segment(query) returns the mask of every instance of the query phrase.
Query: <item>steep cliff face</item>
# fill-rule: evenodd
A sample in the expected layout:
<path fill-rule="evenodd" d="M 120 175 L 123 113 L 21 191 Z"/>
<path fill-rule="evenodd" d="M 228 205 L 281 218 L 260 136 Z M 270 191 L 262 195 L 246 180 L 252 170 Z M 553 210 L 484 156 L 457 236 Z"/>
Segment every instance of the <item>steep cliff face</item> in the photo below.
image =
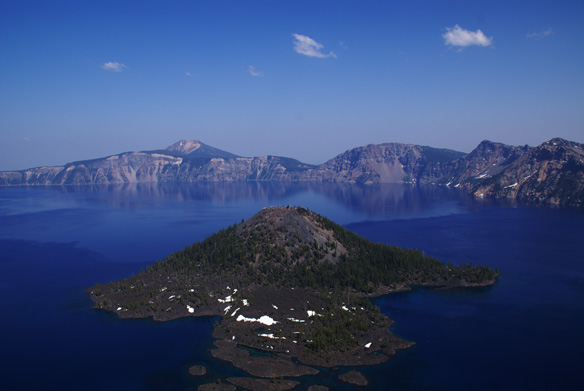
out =
<path fill-rule="evenodd" d="M 263 157 L 243 158 L 244 157 L 232 158 L 212 158 L 206 161 L 185 159 L 181 164 L 174 167 L 167 167 L 165 171 L 158 176 L 157 182 L 224 182 L 247 181 L 286 181 L 290 179 L 290 172 L 306 170 L 310 169 L 312 166 L 304 164 L 293 159 L 270 156 Z"/>
<path fill-rule="evenodd" d="M 12 171 L 0 172 L 0 186 L 11 186 L 32 185 L 53 184 L 55 177 L 65 168 L 60 166 L 58 167 L 39 167 L 21 171 Z"/>
<path fill-rule="evenodd" d="M 454 151 L 407 144 L 388 143 L 379 145 L 370 145 L 349 150 L 318 167 L 305 173 L 301 176 L 302 180 L 359 183 L 413 183 L 418 182 L 427 183 L 443 176 L 443 167 L 447 167 L 448 162 L 464 156 L 464 153 Z"/>
<path fill-rule="evenodd" d="M 245 158 L 208 146 L 197 141 L 181 141 L 163 150 L 140 152 L 130 152 L 99 159 L 71 163 L 64 166 L 54 167 L 42 167 L 13 172 L 0 172 L 0 185 L 74 185 L 153 182 L 222 182 L 245 181 L 284 181 L 296 178 L 298 173 L 311 169 L 313 166 L 302 163 L 294 159 L 271 156 Z"/>
<path fill-rule="evenodd" d="M 527 151 L 495 175 L 480 182 L 469 186 L 468 188 L 476 197 L 484 197 L 507 198 L 559 205 L 584 205 L 584 145 L 559 138 L 555 138 Z"/>
<path fill-rule="evenodd" d="M 74 185 L 149 182 L 156 182 L 159 174 L 167 170 L 167 166 L 180 165 L 183 159 L 160 154 L 152 153 L 131 152 L 95 160 L 71 163 L 60 167 L 43 167 L 17 172 L 8 172 L 0 173 L 0 185 Z"/>
<path fill-rule="evenodd" d="M 512 146 L 485 141 L 469 154 L 448 150 L 408 144 L 391 143 L 365 146 L 349 150 L 319 166 L 308 165 L 293 159 L 273 156 L 253 157 L 240 157 L 195 141 L 182 140 L 165 149 L 153 151 L 123 153 L 105 158 L 72 163 L 59 167 L 42 167 L 12 172 L 0 172 L 0 185 L 73 185 L 150 182 L 223 182 L 254 181 L 287 181 L 353 183 L 428 183 L 460 188 L 478 197 L 507 198 L 553 204 L 584 205 L 584 151 L 583 145 L 561 139 L 553 139 L 535 148 L 527 146 Z"/>
<path fill-rule="evenodd" d="M 463 188 L 469 191 L 474 185 L 494 176 L 501 172 L 510 164 L 530 150 L 528 146 L 519 147 L 497 143 L 485 140 L 478 145 L 471 153 L 453 161 L 445 163 L 442 167 L 442 172 L 437 177 L 435 183 L 452 187 Z"/>

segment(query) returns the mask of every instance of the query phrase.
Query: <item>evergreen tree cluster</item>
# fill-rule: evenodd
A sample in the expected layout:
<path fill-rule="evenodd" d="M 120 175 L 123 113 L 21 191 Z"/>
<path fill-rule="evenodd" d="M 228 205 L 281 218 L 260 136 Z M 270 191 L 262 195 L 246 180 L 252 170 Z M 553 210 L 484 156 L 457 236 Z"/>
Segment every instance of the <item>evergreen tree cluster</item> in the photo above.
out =
<path fill-rule="evenodd" d="M 339 296 L 331 297 L 332 305 L 328 307 L 325 312 L 314 317 L 313 323 L 309 331 L 306 336 L 309 348 L 315 352 L 320 352 L 334 350 L 345 350 L 354 347 L 358 344 L 359 340 L 356 336 L 363 335 L 373 326 L 378 327 L 387 328 L 387 318 L 380 311 L 378 307 L 373 306 L 369 300 L 356 298 L 351 295 L 342 295 L 348 302 L 342 303 Z"/>
<path fill-rule="evenodd" d="M 285 286 L 334 289 L 340 291 L 348 288 L 363 292 L 374 292 L 381 284 L 388 286 L 399 284 L 437 284 L 456 278 L 471 283 L 479 283 L 492 280 L 496 277 L 496 272 L 488 267 L 467 265 L 455 266 L 451 264 L 447 265 L 432 257 L 427 256 L 421 251 L 371 242 L 327 219 L 302 208 L 297 208 L 297 213 L 312 216 L 319 227 L 332 233 L 334 240 L 319 245 L 316 240 L 310 242 L 302 241 L 292 228 L 270 229 L 270 223 L 242 227 L 235 224 L 201 241 L 174 253 L 149 268 L 148 272 L 192 277 L 206 274 L 231 276 L 246 284 L 270 285 L 277 284 Z M 337 241 L 348 251 L 337 257 Z M 336 263 L 325 261 L 328 256 L 337 259 Z"/>

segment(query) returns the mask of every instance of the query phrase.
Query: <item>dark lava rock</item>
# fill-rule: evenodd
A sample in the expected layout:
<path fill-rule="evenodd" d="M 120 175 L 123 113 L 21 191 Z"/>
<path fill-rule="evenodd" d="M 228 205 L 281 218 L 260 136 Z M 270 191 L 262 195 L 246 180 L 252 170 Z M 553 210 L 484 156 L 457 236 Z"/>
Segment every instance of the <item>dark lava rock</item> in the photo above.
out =
<path fill-rule="evenodd" d="M 229 341 L 220 340 L 215 342 L 216 349 L 211 350 L 211 354 L 217 358 L 229 361 L 235 366 L 254 376 L 270 378 L 281 377 L 297 377 L 307 375 L 313 375 L 319 373 L 316 369 L 306 366 L 293 363 L 289 358 L 274 356 L 252 357 L 248 350 L 238 348 L 236 344 Z"/>
<path fill-rule="evenodd" d="M 283 391 L 290 390 L 294 388 L 300 384 L 300 382 L 291 380 L 279 380 L 273 379 L 269 380 L 265 379 L 241 378 L 228 378 L 227 380 L 232 383 L 239 387 L 241 387 L 251 391 Z"/>
<path fill-rule="evenodd" d="M 493 284 L 497 275 L 495 271 L 484 267 L 464 268 L 460 266 L 449 268 L 419 251 L 371 243 L 331 221 L 302 207 L 266 207 L 249 219 L 219 232 L 156 263 L 138 274 L 120 281 L 94 286 L 89 291 L 96 308 L 113 312 L 124 318 L 152 318 L 159 321 L 189 316 L 217 315 L 223 318 L 213 328 L 216 349 L 210 350 L 213 357 L 228 361 L 252 376 L 262 378 L 287 378 L 318 374 L 316 367 L 375 365 L 384 362 L 399 349 L 405 349 L 413 344 L 391 333 L 389 327 L 391 323 L 369 300 L 355 297 L 363 284 L 376 288 L 378 281 L 384 281 L 385 291 L 403 289 L 402 285 L 445 286 L 467 286 L 471 284 Z M 347 375 L 351 384 L 367 384 L 365 378 Z M 376 277 L 368 281 L 352 278 L 353 273 Z M 338 285 L 347 288 L 338 292 Z M 201 369 L 193 368 L 195 376 Z M 316 288 L 317 281 L 324 285 Z"/>
<path fill-rule="evenodd" d="M 235 391 L 236 387 L 230 384 L 207 383 L 202 385 L 198 387 L 198 391 Z"/>
<path fill-rule="evenodd" d="M 338 377 L 341 381 L 351 384 L 362 386 L 367 386 L 368 382 L 364 375 L 361 372 L 354 370 L 343 374 Z"/>
<path fill-rule="evenodd" d="M 207 372 L 206 368 L 204 366 L 200 365 L 196 365 L 189 368 L 189 373 L 194 376 L 201 376 L 206 374 Z"/>
<path fill-rule="evenodd" d="M 320 385 L 312 385 L 306 390 L 309 391 L 329 391 L 330 389 L 328 387 Z"/>

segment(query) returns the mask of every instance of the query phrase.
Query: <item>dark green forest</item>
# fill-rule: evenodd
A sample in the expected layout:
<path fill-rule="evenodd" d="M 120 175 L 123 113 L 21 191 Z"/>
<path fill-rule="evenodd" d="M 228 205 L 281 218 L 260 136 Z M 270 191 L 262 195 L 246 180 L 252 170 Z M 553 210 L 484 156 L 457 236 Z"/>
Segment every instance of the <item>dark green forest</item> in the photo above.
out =
<path fill-rule="evenodd" d="M 362 292 L 373 292 L 381 285 L 389 286 L 397 284 L 438 284 L 455 279 L 471 284 L 477 284 L 495 279 L 497 272 L 484 266 L 446 264 L 417 250 L 408 249 L 372 242 L 353 233 L 326 218 L 298 207 L 299 213 L 311 214 L 321 229 L 332 232 L 334 239 L 319 245 L 316 240 L 311 243 L 302 240 L 289 228 L 281 226 L 273 230 L 267 225 L 258 225 L 253 229 L 240 230 L 236 224 L 220 231 L 209 237 L 169 256 L 148 268 L 147 273 L 179 274 L 185 276 L 207 273 L 223 275 L 237 275 L 243 284 L 274 285 L 341 290 L 347 288 Z M 348 252 L 336 257 L 337 263 L 325 261 L 327 255 L 336 256 L 337 242 L 342 244 Z"/>
<path fill-rule="evenodd" d="M 389 331 L 387 318 L 363 296 L 373 295 L 406 289 L 410 286 L 449 287 L 493 284 L 498 272 L 483 266 L 445 264 L 421 251 L 372 242 L 315 213 L 300 207 L 265 208 L 250 219 L 221 230 L 205 239 L 167 256 L 136 275 L 123 280 L 93 287 L 91 293 L 97 307 L 118 313 L 122 317 L 153 317 L 159 321 L 185 316 L 219 315 L 224 317 L 220 329 L 226 339 L 236 335 L 252 347 L 263 348 L 263 337 L 255 338 L 250 327 L 247 331 L 240 330 L 241 324 L 232 315 L 240 309 L 253 316 L 253 311 L 264 314 L 273 310 L 270 294 L 286 296 L 277 299 L 296 309 L 280 319 L 278 329 L 272 330 L 289 339 L 276 342 L 282 346 L 295 338 L 312 354 L 319 356 L 328 352 L 354 350 L 358 356 L 366 343 L 375 340 L 378 348 L 403 345 Z M 287 320 L 310 308 L 316 309 L 319 313 L 298 323 Z"/>

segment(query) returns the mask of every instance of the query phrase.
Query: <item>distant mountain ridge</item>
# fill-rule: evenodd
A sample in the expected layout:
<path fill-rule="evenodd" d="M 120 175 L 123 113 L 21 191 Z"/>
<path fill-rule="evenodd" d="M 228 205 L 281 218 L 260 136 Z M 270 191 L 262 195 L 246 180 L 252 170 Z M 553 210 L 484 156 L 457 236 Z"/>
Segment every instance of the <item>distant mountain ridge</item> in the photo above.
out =
<path fill-rule="evenodd" d="M 551 204 L 580 206 L 584 204 L 584 145 L 559 138 L 555 138 L 534 148 L 528 148 L 505 162 L 505 166 L 502 170 L 475 183 L 467 182 L 465 188 L 477 197 L 521 199 Z"/>
<path fill-rule="evenodd" d="M 182 140 L 164 149 L 151 151 L 128 152 L 99 159 L 75 162 L 57 167 L 39 167 L 26 170 L 0 172 L 0 186 L 45 185 L 76 185 L 147 182 L 224 182 L 247 181 L 309 181 L 370 184 L 377 183 L 424 183 L 460 188 L 480 198 L 507 198 L 546 204 L 584 206 L 584 145 L 559 138 L 555 138 L 536 147 L 512 146 L 484 140 L 469 154 L 456 151 L 409 144 L 389 143 L 359 147 L 347 151 L 318 166 L 303 163 L 295 159 L 275 156 L 243 157 L 212 147 L 195 140 Z"/>

